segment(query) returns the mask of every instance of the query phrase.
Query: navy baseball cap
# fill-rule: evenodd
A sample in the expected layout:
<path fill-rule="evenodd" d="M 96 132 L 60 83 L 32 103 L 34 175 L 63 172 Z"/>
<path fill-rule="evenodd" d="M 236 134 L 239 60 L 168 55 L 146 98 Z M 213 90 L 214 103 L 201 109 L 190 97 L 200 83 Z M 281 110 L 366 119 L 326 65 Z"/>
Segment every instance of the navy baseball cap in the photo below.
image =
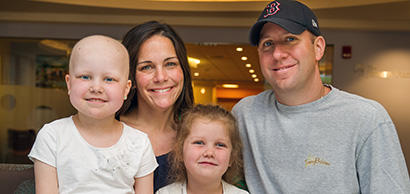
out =
<path fill-rule="evenodd" d="M 258 45 L 260 37 L 260 33 L 264 24 L 268 22 L 276 24 L 280 26 L 284 29 L 293 34 L 300 34 L 306 30 L 319 37 L 321 34 L 318 23 L 317 18 L 311 9 L 305 5 L 297 1 L 291 0 L 277 0 L 273 1 L 267 5 L 259 17 L 257 21 L 250 30 L 250 43 L 255 46 Z"/>

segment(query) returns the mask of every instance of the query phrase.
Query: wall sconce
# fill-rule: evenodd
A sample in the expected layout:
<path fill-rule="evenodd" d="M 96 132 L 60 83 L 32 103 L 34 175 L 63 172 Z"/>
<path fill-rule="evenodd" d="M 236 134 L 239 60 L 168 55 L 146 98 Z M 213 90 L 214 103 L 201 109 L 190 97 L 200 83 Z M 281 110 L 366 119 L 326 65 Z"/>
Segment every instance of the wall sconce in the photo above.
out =
<path fill-rule="evenodd" d="M 391 78 L 392 77 L 392 73 L 389 71 L 383 71 L 379 73 L 379 76 L 382 78 Z"/>

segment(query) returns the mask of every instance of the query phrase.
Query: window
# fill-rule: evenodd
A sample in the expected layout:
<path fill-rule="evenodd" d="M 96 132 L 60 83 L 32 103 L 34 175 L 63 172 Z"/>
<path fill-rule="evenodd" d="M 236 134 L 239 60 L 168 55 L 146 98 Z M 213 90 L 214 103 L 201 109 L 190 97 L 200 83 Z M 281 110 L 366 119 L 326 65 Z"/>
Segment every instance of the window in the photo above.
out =
<path fill-rule="evenodd" d="M 76 112 L 69 102 L 64 77 L 68 70 L 68 57 L 72 47 L 76 41 L 70 40 L 19 39 L 4 38 L 0 38 L 0 143 L 0 163 L 32 163 L 28 160 L 27 155 L 30 150 L 37 132 L 44 124 L 56 119 L 71 115 Z"/>

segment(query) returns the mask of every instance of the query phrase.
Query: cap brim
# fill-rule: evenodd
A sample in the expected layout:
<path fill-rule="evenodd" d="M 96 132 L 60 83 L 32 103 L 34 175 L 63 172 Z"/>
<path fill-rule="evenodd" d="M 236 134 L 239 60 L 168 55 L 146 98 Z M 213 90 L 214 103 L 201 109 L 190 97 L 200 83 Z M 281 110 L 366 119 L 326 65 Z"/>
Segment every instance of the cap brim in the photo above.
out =
<path fill-rule="evenodd" d="M 268 19 L 264 19 L 260 20 L 253 25 L 250 31 L 249 38 L 251 45 L 255 46 L 259 44 L 260 33 L 264 25 L 268 22 L 273 23 L 278 25 L 287 31 L 293 34 L 300 34 L 307 29 L 303 26 L 295 22 L 286 19 L 278 18 L 266 18 Z"/>

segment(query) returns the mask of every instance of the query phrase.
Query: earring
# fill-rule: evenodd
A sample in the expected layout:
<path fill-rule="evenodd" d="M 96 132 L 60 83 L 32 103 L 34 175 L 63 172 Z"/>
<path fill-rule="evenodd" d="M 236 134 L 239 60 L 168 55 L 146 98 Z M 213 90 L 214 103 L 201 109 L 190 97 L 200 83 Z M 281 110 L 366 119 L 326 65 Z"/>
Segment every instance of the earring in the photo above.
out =
<path fill-rule="evenodd" d="M 127 96 L 124 96 L 124 100 L 128 99 L 127 98 Z"/>

